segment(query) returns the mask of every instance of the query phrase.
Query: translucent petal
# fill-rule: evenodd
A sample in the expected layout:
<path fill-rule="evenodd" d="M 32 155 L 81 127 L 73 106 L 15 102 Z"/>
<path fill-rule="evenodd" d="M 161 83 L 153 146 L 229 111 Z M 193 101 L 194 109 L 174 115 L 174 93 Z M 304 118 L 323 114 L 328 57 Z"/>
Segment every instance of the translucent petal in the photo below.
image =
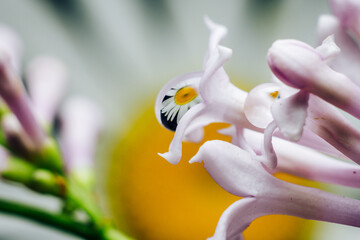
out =
<path fill-rule="evenodd" d="M 279 93 L 281 86 L 280 84 L 272 83 L 264 83 L 266 84 L 261 84 L 252 89 L 247 96 L 244 106 L 244 112 L 246 117 L 250 123 L 257 127 L 261 128 L 265 128 L 273 119 L 271 112 L 271 106 L 278 97 L 280 96 Z M 277 91 L 277 96 L 275 97 L 272 96 L 272 93 L 276 93 Z"/>
<path fill-rule="evenodd" d="M 286 98 L 275 101 L 272 105 L 271 111 L 275 121 L 282 134 L 287 138 L 292 141 L 298 141 L 301 137 L 307 114 L 308 100 L 308 93 L 303 91 L 299 92 Z"/>
<path fill-rule="evenodd" d="M 31 61 L 27 69 L 26 73 L 27 77 L 26 79 L 30 97 L 37 115 L 42 123 L 48 124 L 52 123 L 53 119 L 59 103 L 64 95 L 67 83 L 67 72 L 64 65 L 58 60 L 54 58 L 47 56 L 43 56 L 35 58 Z"/>
<path fill-rule="evenodd" d="M 320 46 L 316 48 L 316 50 L 322 57 L 326 62 L 329 62 L 335 58 L 340 54 L 340 49 L 336 44 L 334 41 L 334 35 L 331 35 L 325 38 Z"/>
<path fill-rule="evenodd" d="M 97 143 L 98 136 L 103 124 L 103 121 L 101 112 L 97 105 L 85 98 L 77 96 L 72 98 L 67 101 L 61 111 L 60 116 L 62 122 L 60 134 L 60 143 L 63 151 L 67 169 L 69 171 L 76 168 L 82 168 L 93 167 L 94 154 L 94 150 Z"/>
<path fill-rule="evenodd" d="M 21 64 L 23 47 L 22 42 L 14 31 L 8 27 L 4 25 L 0 24 L 0 58 L 8 58 L 9 61 L 11 65 L 15 70 L 17 72 L 19 72 L 21 68 Z M 5 54 L 6 56 L 3 55 Z"/>

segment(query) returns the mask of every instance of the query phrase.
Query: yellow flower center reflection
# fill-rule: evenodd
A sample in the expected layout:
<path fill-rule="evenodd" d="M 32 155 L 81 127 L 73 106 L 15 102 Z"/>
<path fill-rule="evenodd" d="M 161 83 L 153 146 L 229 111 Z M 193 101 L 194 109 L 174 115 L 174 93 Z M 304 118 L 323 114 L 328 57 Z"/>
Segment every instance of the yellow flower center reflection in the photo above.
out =
<path fill-rule="evenodd" d="M 175 95 L 174 100 L 177 105 L 183 105 L 190 102 L 197 97 L 197 93 L 195 89 L 191 87 L 187 86 L 188 87 L 184 87 L 178 90 Z"/>
<path fill-rule="evenodd" d="M 109 189 L 111 199 L 112 211 L 115 216 L 118 227 L 125 230 L 130 235 L 137 239 L 144 240 L 196 240 L 205 239 L 213 235 L 218 221 L 224 210 L 239 198 L 226 192 L 214 182 L 201 164 L 189 164 L 188 160 L 195 154 L 202 143 L 197 144 L 191 143 L 184 143 L 182 161 L 177 165 L 172 165 L 156 154 L 166 152 L 174 133 L 166 130 L 157 122 L 151 105 L 146 110 L 135 122 L 125 137 L 118 142 L 112 158 L 109 180 Z M 245 240 L 259 239 L 264 240 L 285 239 L 304 239 L 304 227 L 309 228 L 304 223 L 310 222 L 294 217 L 277 215 L 261 217 L 253 222 L 244 234 Z M 205 139 L 222 139 L 230 142 L 230 137 L 225 137 L 217 133 L 216 129 L 228 126 L 224 124 L 213 124 L 206 128 Z M 283 179 L 298 183 L 304 183 L 304 181 L 289 176 L 281 175 Z"/>
<path fill-rule="evenodd" d="M 279 93 L 279 91 L 276 91 L 269 93 L 270 96 L 275 99 L 276 98 L 278 97 Z"/>

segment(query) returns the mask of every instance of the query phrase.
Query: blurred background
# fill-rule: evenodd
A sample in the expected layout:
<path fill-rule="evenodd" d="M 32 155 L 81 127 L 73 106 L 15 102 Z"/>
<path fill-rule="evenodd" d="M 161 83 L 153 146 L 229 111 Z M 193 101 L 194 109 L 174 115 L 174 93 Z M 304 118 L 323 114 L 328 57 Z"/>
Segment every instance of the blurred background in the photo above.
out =
<path fill-rule="evenodd" d="M 270 81 L 270 72 L 266 63 L 267 50 L 277 38 L 295 38 L 316 46 L 316 28 L 318 15 L 330 13 L 326 0 L 247 0 L 217 1 L 213 0 L 185 1 L 143 0 L 0 0 L 0 22 L 7 25 L 17 32 L 23 41 L 24 51 L 23 67 L 37 55 L 45 54 L 57 57 L 67 66 L 70 78 L 68 95 L 84 95 L 93 99 L 104 111 L 105 127 L 97 153 L 98 198 L 109 217 L 114 220 L 119 228 L 138 239 L 204 239 L 212 235 L 221 214 L 236 198 L 225 192 L 215 184 L 200 165 L 188 165 L 186 159 L 195 154 L 199 145 L 185 144 L 185 154 L 180 165 L 172 166 L 156 154 L 167 151 L 173 133 L 166 131 L 156 122 L 153 110 L 156 94 L 167 81 L 180 74 L 201 69 L 203 57 L 207 47 L 209 33 L 203 22 L 203 16 L 207 15 L 216 22 L 228 27 L 228 35 L 222 44 L 233 49 L 233 58 L 224 66 L 233 82 L 238 86 L 247 90 L 259 83 Z M 353 228 L 302 220 L 290 217 L 263 217 L 255 222 L 245 234 L 246 239 L 356 239 L 360 232 Z M 0 218 L 0 239 L 78 239 L 45 227 L 2 214 Z M 0 196 L 15 198 L 52 208 L 58 204 L 55 199 L 41 196 L 1 183 Z M 222 125 L 216 125 L 207 129 L 207 138 L 219 138 L 214 130 Z M 285 176 L 279 176 L 287 180 L 315 186 L 311 183 Z M 330 191 L 339 191 L 329 186 L 320 186 Z"/>

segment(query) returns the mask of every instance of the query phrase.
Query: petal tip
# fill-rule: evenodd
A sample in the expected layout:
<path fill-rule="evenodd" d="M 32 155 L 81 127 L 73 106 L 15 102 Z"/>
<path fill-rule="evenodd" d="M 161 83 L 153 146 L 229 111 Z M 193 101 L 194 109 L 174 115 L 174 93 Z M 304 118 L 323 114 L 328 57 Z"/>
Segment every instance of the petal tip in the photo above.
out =
<path fill-rule="evenodd" d="M 170 163 L 174 165 L 178 164 L 180 160 L 179 158 L 170 152 L 165 152 L 167 153 L 158 153 L 158 155 L 165 159 Z"/>

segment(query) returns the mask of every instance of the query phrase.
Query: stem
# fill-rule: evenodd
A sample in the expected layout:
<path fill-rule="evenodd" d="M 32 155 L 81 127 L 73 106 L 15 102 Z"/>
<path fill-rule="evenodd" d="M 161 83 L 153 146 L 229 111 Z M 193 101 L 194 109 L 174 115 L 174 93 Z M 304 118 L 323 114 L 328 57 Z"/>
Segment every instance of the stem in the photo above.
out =
<path fill-rule="evenodd" d="M 6 213 L 26 218 L 48 226 L 68 232 L 87 239 L 101 239 L 101 234 L 95 229 L 91 226 L 81 223 L 77 222 L 66 216 L 61 214 L 50 213 L 50 212 L 37 208 L 19 203 L 16 203 L 9 200 L 0 199 L 0 211 Z"/>

